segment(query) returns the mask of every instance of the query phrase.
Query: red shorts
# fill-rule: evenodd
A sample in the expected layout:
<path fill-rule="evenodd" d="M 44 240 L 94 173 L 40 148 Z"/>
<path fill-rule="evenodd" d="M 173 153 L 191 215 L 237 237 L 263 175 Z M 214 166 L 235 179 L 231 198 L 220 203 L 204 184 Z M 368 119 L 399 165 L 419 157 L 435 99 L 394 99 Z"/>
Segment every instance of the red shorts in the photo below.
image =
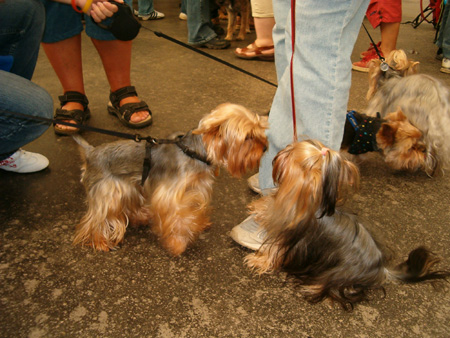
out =
<path fill-rule="evenodd" d="M 378 27 L 382 23 L 392 23 L 401 22 L 402 16 L 402 7 L 401 0 L 371 0 L 368 8 L 366 14 L 366 16 L 373 27 L 374 28 Z"/>

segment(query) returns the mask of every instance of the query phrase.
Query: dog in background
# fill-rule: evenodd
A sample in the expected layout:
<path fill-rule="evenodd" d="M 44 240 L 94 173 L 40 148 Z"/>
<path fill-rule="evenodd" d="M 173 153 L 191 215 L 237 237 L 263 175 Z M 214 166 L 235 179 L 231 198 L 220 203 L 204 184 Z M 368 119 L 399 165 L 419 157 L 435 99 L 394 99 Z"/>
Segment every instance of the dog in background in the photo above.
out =
<path fill-rule="evenodd" d="M 353 155 L 361 155 L 368 152 L 376 151 L 380 153 L 387 165 L 393 169 L 397 170 L 418 171 L 433 166 L 434 157 L 426 152 L 426 147 L 423 141 L 423 136 L 421 131 L 410 123 L 401 110 L 387 114 L 383 119 L 380 116 L 374 117 L 352 111 L 347 114 L 341 150 L 345 151 Z"/>
<path fill-rule="evenodd" d="M 428 75 L 418 73 L 418 62 L 409 61 L 403 50 L 395 50 L 385 59 L 390 68 L 384 73 L 380 68 L 381 60 L 373 60 L 369 65 L 369 89 L 367 95 L 369 101 L 365 114 L 373 116 L 380 112 L 382 119 L 390 113 L 400 109 L 409 122 L 421 131 L 426 149 L 425 171 L 430 176 L 450 167 L 450 91 L 442 82 Z"/>
<path fill-rule="evenodd" d="M 236 37 L 236 40 L 244 40 L 246 33 L 250 33 L 250 21 L 251 9 L 250 0 L 216 0 L 216 4 L 220 7 L 225 7 L 227 12 L 228 18 L 227 34 L 226 35 L 225 40 L 232 41 L 234 38 L 234 33 L 236 29 L 237 23 L 237 16 L 240 14 L 241 22 L 238 34 Z"/>
<path fill-rule="evenodd" d="M 94 148 L 78 135 L 74 137 L 81 147 L 84 162 L 82 168 L 82 182 L 86 189 L 88 209 L 76 229 L 74 243 L 91 246 L 96 249 L 106 251 L 113 249 L 123 240 L 128 224 L 141 225 L 149 224 L 165 248 L 174 256 L 182 254 L 190 243 L 206 228 L 210 225 L 208 214 L 214 174 L 221 165 L 233 176 L 238 177 L 248 171 L 257 168 L 261 157 L 267 146 L 265 131 L 268 127 L 267 120 L 239 105 L 231 104 L 222 104 L 201 120 L 197 128 L 183 135 L 177 135 L 173 141 L 154 145 L 148 149 L 144 143 L 132 141 L 119 141 L 98 146 Z M 149 177 L 142 186 L 141 181 L 145 154 L 150 151 L 151 162 Z"/>
<path fill-rule="evenodd" d="M 273 179 L 279 187 L 277 191 L 254 202 L 250 207 L 257 221 L 267 232 L 266 239 L 258 251 L 247 256 L 245 260 L 247 265 L 260 274 L 276 271 L 284 271 L 296 281 L 302 294 L 311 302 L 319 302 L 326 298 L 337 301 L 347 310 L 351 310 L 354 304 L 366 299 L 370 290 L 382 289 L 386 279 L 406 282 L 418 282 L 426 280 L 445 279 L 450 273 L 445 271 L 432 272 L 431 268 L 440 260 L 432 253 L 421 246 L 410 253 L 408 260 L 395 267 L 391 267 L 385 254 L 369 232 L 355 215 L 337 210 L 336 206 L 344 201 L 346 196 L 358 187 L 359 175 L 357 168 L 352 162 L 346 160 L 337 152 L 326 148 L 318 141 L 308 140 L 289 145 L 276 156 L 273 163 Z"/>

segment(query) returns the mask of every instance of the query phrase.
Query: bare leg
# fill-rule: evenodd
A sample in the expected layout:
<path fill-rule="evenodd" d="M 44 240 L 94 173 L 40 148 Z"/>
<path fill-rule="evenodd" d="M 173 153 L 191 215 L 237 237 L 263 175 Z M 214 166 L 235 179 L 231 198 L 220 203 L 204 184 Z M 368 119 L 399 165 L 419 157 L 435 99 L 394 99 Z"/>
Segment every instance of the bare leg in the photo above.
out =
<path fill-rule="evenodd" d="M 103 64 L 104 69 L 110 85 L 112 92 L 123 87 L 131 85 L 130 73 L 132 42 L 128 41 L 113 40 L 107 41 L 91 39 L 99 54 Z M 150 114 L 146 111 L 141 111 L 132 115 L 130 121 L 136 123 L 145 120 Z M 128 103 L 140 102 L 139 98 L 135 96 L 126 98 L 120 101 L 120 105 Z"/>
<path fill-rule="evenodd" d="M 74 37 L 54 43 L 42 43 L 43 48 L 63 88 L 64 93 L 68 91 L 76 91 L 85 94 L 82 67 L 81 44 L 81 35 L 76 35 Z M 83 110 L 83 106 L 79 103 L 75 102 L 69 102 L 62 107 L 63 108 L 69 110 L 80 109 L 78 110 Z M 76 129 L 76 128 L 60 125 L 58 125 L 58 128 L 67 130 Z M 66 121 L 69 122 L 76 122 L 74 121 Z"/>
<path fill-rule="evenodd" d="M 380 25 L 381 37 L 381 45 L 380 47 L 384 57 L 387 57 L 391 51 L 396 49 L 396 45 L 400 27 L 400 23 L 395 22 L 397 23 L 381 23 Z"/>
<path fill-rule="evenodd" d="M 273 17 L 265 17 L 263 18 L 255 17 L 254 20 L 256 35 L 256 39 L 254 43 L 259 47 L 264 47 L 273 46 L 272 31 L 275 24 L 275 21 Z M 242 48 L 237 48 L 236 50 L 237 54 L 242 52 Z M 247 56 L 251 56 L 256 54 L 249 51 Z M 273 49 L 262 53 L 274 53 Z M 250 45 L 246 48 L 251 48 L 252 46 Z"/>

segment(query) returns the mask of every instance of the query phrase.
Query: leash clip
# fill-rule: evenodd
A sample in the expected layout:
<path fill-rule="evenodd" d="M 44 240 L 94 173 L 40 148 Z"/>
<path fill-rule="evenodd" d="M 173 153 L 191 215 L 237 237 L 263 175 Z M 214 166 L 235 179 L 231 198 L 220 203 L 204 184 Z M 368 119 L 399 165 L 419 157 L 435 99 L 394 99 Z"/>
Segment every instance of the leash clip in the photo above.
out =
<path fill-rule="evenodd" d="M 380 65 L 380 70 L 384 72 L 385 72 L 389 70 L 389 65 L 384 59 L 380 60 L 382 61 Z"/>

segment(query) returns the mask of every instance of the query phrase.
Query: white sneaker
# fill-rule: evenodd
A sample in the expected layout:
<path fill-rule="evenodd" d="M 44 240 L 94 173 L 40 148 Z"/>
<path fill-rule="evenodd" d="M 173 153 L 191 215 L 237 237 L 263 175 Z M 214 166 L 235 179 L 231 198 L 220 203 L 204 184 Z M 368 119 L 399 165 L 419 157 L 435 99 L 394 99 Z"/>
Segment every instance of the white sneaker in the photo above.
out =
<path fill-rule="evenodd" d="M 29 152 L 20 149 L 9 157 L 1 161 L 0 162 L 0 169 L 13 172 L 20 173 L 31 173 L 43 170 L 49 165 L 49 161 L 46 157 L 42 155 L 37 153 Z"/>
<path fill-rule="evenodd" d="M 259 173 L 256 173 L 247 179 L 247 182 L 250 189 L 255 192 L 259 194 L 265 195 L 265 196 L 270 194 L 276 191 L 277 189 L 276 187 L 274 188 L 261 189 L 260 187 L 259 180 Z"/>
<path fill-rule="evenodd" d="M 185 21 L 187 20 L 187 14 L 186 14 L 182 12 L 179 14 L 179 19 Z"/>
<path fill-rule="evenodd" d="M 442 65 L 440 71 L 444 73 L 449 73 L 450 75 L 450 59 L 444 57 L 442 60 Z"/>
<path fill-rule="evenodd" d="M 260 228 L 259 224 L 254 220 L 254 216 L 251 215 L 241 223 L 233 228 L 230 233 L 231 238 L 236 242 L 241 245 L 252 250 L 258 250 L 261 246 L 266 238 L 267 232 L 266 230 Z"/>
<path fill-rule="evenodd" d="M 153 12 L 147 15 L 138 15 L 138 17 L 139 19 L 144 21 L 151 20 L 155 20 L 164 18 L 165 16 L 164 14 L 155 10 Z"/>

